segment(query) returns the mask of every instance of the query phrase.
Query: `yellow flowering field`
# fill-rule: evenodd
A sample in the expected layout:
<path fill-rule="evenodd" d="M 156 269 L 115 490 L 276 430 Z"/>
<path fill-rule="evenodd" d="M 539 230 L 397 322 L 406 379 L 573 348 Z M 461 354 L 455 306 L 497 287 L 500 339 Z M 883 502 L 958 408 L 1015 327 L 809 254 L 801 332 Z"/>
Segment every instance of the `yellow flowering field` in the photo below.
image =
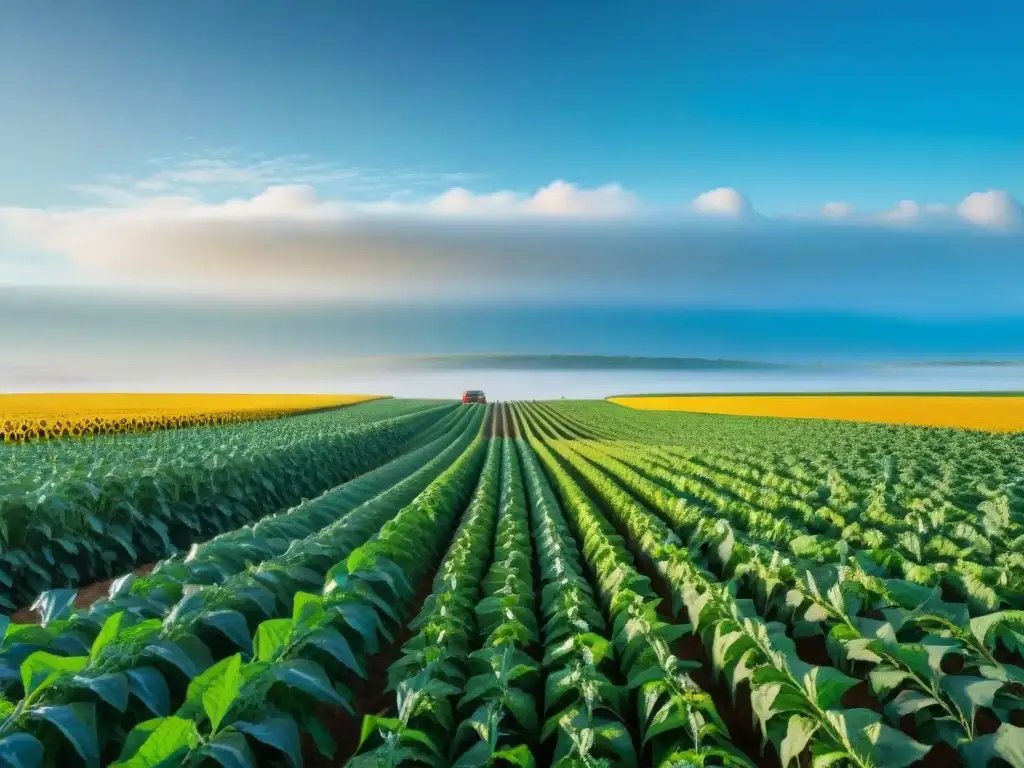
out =
<path fill-rule="evenodd" d="M 736 415 L 828 419 L 940 427 L 953 427 L 999 432 L 1024 431 L 1024 397 L 1011 395 L 1002 396 L 968 395 L 915 395 L 731 395 L 727 396 L 695 395 L 623 397 L 609 398 L 612 402 L 635 409 L 646 410 L 667 410 Z"/>
<path fill-rule="evenodd" d="M 0 439 L 9 443 L 42 438 L 71 437 L 108 433 L 148 431 L 159 429 L 217 424 L 273 418 L 308 411 L 354 404 L 378 398 L 374 395 L 216 394 L 112 393 L 44 393 L 40 394 L 0 394 Z"/>

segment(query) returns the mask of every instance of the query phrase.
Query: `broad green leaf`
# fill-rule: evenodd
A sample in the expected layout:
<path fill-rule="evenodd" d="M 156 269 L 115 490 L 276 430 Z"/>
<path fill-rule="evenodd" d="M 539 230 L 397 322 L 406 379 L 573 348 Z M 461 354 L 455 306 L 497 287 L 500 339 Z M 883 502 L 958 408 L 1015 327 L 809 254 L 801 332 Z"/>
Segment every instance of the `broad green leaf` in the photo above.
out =
<path fill-rule="evenodd" d="M 981 616 L 971 619 L 969 625 L 971 633 L 980 645 L 985 646 L 989 645 L 989 637 L 1000 625 L 1010 624 L 1018 628 L 1024 628 L 1024 611 L 1018 610 L 1007 610 Z"/>
<path fill-rule="evenodd" d="M 960 675 L 947 675 L 942 678 L 940 682 L 942 690 L 947 693 L 956 705 L 967 718 L 968 722 L 972 724 L 979 708 L 992 706 L 996 694 L 1003 686 L 1003 682 L 979 677 Z"/>
<path fill-rule="evenodd" d="M 46 627 L 52 622 L 69 617 L 72 610 L 74 600 L 77 595 L 77 590 L 71 589 L 53 589 L 41 593 L 30 608 L 39 614 L 41 626 Z"/>
<path fill-rule="evenodd" d="M 42 765 L 44 757 L 44 745 L 34 736 L 24 733 L 15 733 L 0 739 L 0 764 L 9 768 L 37 768 Z"/>
<path fill-rule="evenodd" d="M 939 706 L 940 702 L 934 698 L 916 690 L 903 690 L 893 700 L 885 705 L 885 712 L 895 720 L 907 715 L 915 713 L 923 709 L 934 706 Z"/>
<path fill-rule="evenodd" d="M 260 623 L 257 629 L 253 645 L 255 658 L 261 661 L 274 662 L 287 645 L 292 635 L 292 620 L 287 618 L 269 619 Z"/>
<path fill-rule="evenodd" d="M 275 677 L 284 684 L 302 691 L 325 703 L 341 707 L 354 714 L 351 702 L 336 691 L 327 676 L 322 666 L 312 661 L 299 659 L 282 662 L 272 667 Z"/>
<path fill-rule="evenodd" d="M 146 651 L 149 655 L 168 662 L 179 670 L 189 679 L 194 678 L 203 671 L 203 667 L 194 660 L 179 643 L 168 640 L 163 640 L 147 645 Z"/>
<path fill-rule="evenodd" d="M 452 764 L 451 768 L 479 768 L 487 765 L 492 753 L 490 745 L 486 742 L 481 741 L 475 744 L 465 752 Z"/>
<path fill-rule="evenodd" d="M 75 674 L 81 672 L 88 663 L 88 657 L 84 656 L 72 657 L 59 656 L 43 651 L 34 651 L 21 663 L 20 670 L 21 681 L 26 695 L 40 693 L 51 685 L 62 676 Z"/>
<path fill-rule="evenodd" d="M 71 744 L 87 766 L 99 766 L 100 752 L 97 729 L 95 703 L 77 702 L 71 704 L 41 707 L 30 711 L 31 717 L 47 721 L 57 727 Z"/>
<path fill-rule="evenodd" d="M 167 683 L 162 674 L 154 667 L 137 667 L 126 672 L 129 684 L 129 693 L 137 698 L 157 717 L 164 717 L 170 713 L 170 695 Z"/>
<path fill-rule="evenodd" d="M 212 733 L 216 733 L 223 719 L 234 703 L 243 685 L 243 680 L 240 670 L 242 662 L 240 654 L 235 654 L 223 664 L 218 664 L 210 669 L 218 669 L 217 674 L 211 678 L 202 693 L 201 697 L 203 709 L 210 721 Z"/>
<path fill-rule="evenodd" d="M 119 632 L 124 616 L 124 611 L 120 611 L 108 617 L 96 637 L 91 647 L 89 655 L 90 659 L 95 660 L 106 646 L 112 642 Z"/>
<path fill-rule="evenodd" d="M 76 675 L 72 680 L 74 685 L 91 690 L 106 702 L 121 712 L 126 712 L 129 700 L 129 681 L 127 675 L 123 673 L 110 673 L 94 676 Z"/>
<path fill-rule="evenodd" d="M 872 693 L 879 698 L 886 698 L 888 694 L 897 689 L 911 674 L 900 669 L 884 665 L 871 670 L 869 676 Z"/>
<path fill-rule="evenodd" d="M 904 733 L 881 722 L 877 722 L 866 726 L 861 734 L 862 738 L 873 746 L 879 765 L 888 768 L 905 768 L 921 760 L 930 751 L 931 747 L 916 741 Z"/>
<path fill-rule="evenodd" d="M 283 753 L 292 768 L 300 768 L 302 761 L 299 730 L 294 720 L 289 717 L 271 717 L 256 723 L 244 721 L 235 721 L 231 727 Z"/>
<path fill-rule="evenodd" d="M 504 700 L 504 704 L 529 737 L 535 737 L 539 729 L 536 700 L 527 693 L 518 689 L 510 689 Z"/>
<path fill-rule="evenodd" d="M 963 744 L 959 748 L 965 760 L 965 764 L 972 767 L 983 768 L 988 765 L 989 761 L 999 758 L 1005 761 L 1014 768 L 1021 768 L 1024 764 L 1024 728 L 1005 723 L 999 727 L 995 733 L 976 737 L 972 740 Z"/>
<path fill-rule="evenodd" d="M 360 739 L 357 747 L 361 749 L 366 742 L 375 732 L 380 731 L 387 733 L 395 733 L 400 732 L 403 726 L 402 721 L 397 718 L 388 718 L 369 714 L 364 716 L 361 724 Z"/>
<path fill-rule="evenodd" d="M 495 759 L 499 758 L 508 763 L 525 768 L 534 768 L 536 763 L 530 750 L 526 745 L 521 744 L 515 747 L 502 749 L 494 753 L 492 757 Z"/>
<path fill-rule="evenodd" d="M 256 760 L 245 738 L 241 733 L 225 732 L 217 735 L 215 739 L 203 745 L 199 753 L 215 761 L 225 768 L 256 768 Z"/>
<path fill-rule="evenodd" d="M 432 753 L 440 759 L 442 756 L 442 751 L 431 737 L 425 732 L 421 730 L 413 728 L 403 728 L 401 731 L 401 740 L 405 742 L 414 742 L 424 746 Z"/>
<path fill-rule="evenodd" d="M 111 768 L 168 768 L 182 764 L 181 758 L 199 746 L 200 738 L 196 723 L 192 720 L 172 716 L 141 724 L 137 728 L 145 728 L 148 732 L 146 738 L 134 753 L 112 764 Z"/>
<path fill-rule="evenodd" d="M 813 719 L 799 715 L 793 715 L 789 720 L 786 734 L 780 745 L 780 758 L 783 768 L 788 768 L 791 762 L 797 761 L 815 732 L 819 726 Z"/>
<path fill-rule="evenodd" d="M 245 618 L 239 611 L 230 610 L 220 610 L 204 614 L 202 622 L 215 628 L 221 632 L 230 640 L 243 651 L 252 654 L 253 646 L 251 634 Z"/>
<path fill-rule="evenodd" d="M 814 667 L 804 678 L 803 682 L 807 691 L 820 709 L 827 710 L 838 706 L 843 695 L 860 681 L 846 675 L 833 667 Z"/>
<path fill-rule="evenodd" d="M 323 627 L 308 637 L 307 642 L 328 653 L 339 662 L 347 667 L 363 678 L 367 679 L 367 672 L 354 654 L 349 643 L 343 635 L 332 627 Z"/>

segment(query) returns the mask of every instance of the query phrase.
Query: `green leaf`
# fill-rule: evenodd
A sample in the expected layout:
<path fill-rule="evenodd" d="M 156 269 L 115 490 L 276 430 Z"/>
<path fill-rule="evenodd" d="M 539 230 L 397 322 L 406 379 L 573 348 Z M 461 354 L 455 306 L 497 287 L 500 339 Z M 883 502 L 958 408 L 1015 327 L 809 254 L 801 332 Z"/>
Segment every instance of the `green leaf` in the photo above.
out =
<path fill-rule="evenodd" d="M 182 764 L 181 758 L 199 746 L 200 738 L 196 724 L 193 720 L 171 716 L 153 721 L 148 721 L 135 728 L 144 728 L 149 734 L 135 752 L 125 759 L 126 754 L 122 753 L 122 760 L 112 764 L 111 768 L 168 768 Z"/>
<path fill-rule="evenodd" d="M 283 683 L 307 693 L 320 701 L 346 709 L 351 714 L 355 714 L 351 703 L 339 694 L 332 685 L 322 666 L 313 661 L 298 659 L 280 663 L 272 668 L 276 678 Z"/>
<path fill-rule="evenodd" d="M 907 715 L 912 714 L 929 707 L 941 705 L 938 700 L 921 692 L 914 690 L 903 690 L 892 701 L 885 705 L 885 713 L 895 720 Z"/>
<path fill-rule="evenodd" d="M 511 748 L 502 749 L 494 753 L 492 757 L 495 759 L 499 758 L 513 765 L 519 766 L 522 768 L 534 768 L 536 763 L 530 750 L 526 745 L 521 744 Z"/>
<path fill-rule="evenodd" d="M 41 707 L 30 711 L 30 717 L 45 720 L 57 727 L 71 744 L 87 766 L 98 766 L 100 753 L 97 729 L 95 704 L 88 702 L 77 702 L 65 705 Z"/>
<path fill-rule="evenodd" d="M 156 717 L 162 717 L 170 714 L 170 695 L 168 685 L 162 674 L 154 667 L 139 667 L 126 671 L 130 694 L 139 699 Z"/>
<path fill-rule="evenodd" d="M 828 711 L 826 715 L 832 725 L 846 741 L 852 745 L 858 754 L 865 756 L 875 756 L 877 765 L 887 768 L 904 768 L 919 760 L 929 751 L 930 747 L 922 744 L 903 733 L 882 723 L 879 714 L 870 710 L 857 708 L 853 709 Z M 820 762 L 816 755 L 815 766 Z M 839 758 L 843 758 L 843 753 L 839 753 Z"/>
<path fill-rule="evenodd" d="M 51 654 L 45 651 L 34 651 L 22 663 L 20 667 L 20 675 L 26 696 L 34 693 L 43 691 L 64 675 L 72 675 L 80 672 L 87 666 L 88 658 L 84 656 L 68 657 Z"/>
<path fill-rule="evenodd" d="M 424 746 L 439 758 L 443 756 L 439 747 L 429 735 L 421 730 L 413 728 L 402 728 L 400 736 L 401 740 L 406 742 L 410 741 L 415 742 Z"/>
<path fill-rule="evenodd" d="M 969 625 L 970 631 L 980 645 L 989 647 L 989 637 L 994 630 L 1005 624 L 1011 624 L 1020 629 L 1024 628 L 1024 611 L 1018 610 L 1007 610 L 976 617 L 970 620 Z"/>
<path fill-rule="evenodd" d="M 39 614 L 41 626 L 45 627 L 54 621 L 66 618 L 71 614 L 74 600 L 77 595 L 77 590 L 71 589 L 55 589 L 41 592 L 30 608 Z"/>
<path fill-rule="evenodd" d="M 89 655 L 90 659 L 95 660 L 106 646 L 112 642 L 119 632 L 124 616 L 124 611 L 118 611 L 107 618 L 92 645 Z"/>
<path fill-rule="evenodd" d="M 297 723 L 290 717 L 271 717 L 256 723 L 237 721 L 231 724 L 233 728 L 283 753 L 292 768 L 299 768 L 302 764 L 300 737 Z"/>
<path fill-rule="evenodd" d="M 213 627 L 222 633 L 245 653 L 252 653 L 253 649 L 252 637 L 245 617 L 237 611 L 231 610 L 219 610 L 204 615 L 202 621 L 206 624 Z"/>
<path fill-rule="evenodd" d="M 846 675 L 833 667 L 814 667 L 804 677 L 804 686 L 820 709 L 827 710 L 838 706 L 844 694 L 860 681 Z"/>
<path fill-rule="evenodd" d="M 519 689 L 510 689 L 504 699 L 504 704 L 529 737 L 535 737 L 539 729 L 536 703 L 532 696 Z"/>
<path fill-rule="evenodd" d="M 261 661 L 275 661 L 287 645 L 292 635 L 292 620 L 287 618 L 269 619 L 262 622 L 258 626 L 253 645 L 255 658 Z"/>
<path fill-rule="evenodd" d="M 1021 768 L 1024 764 L 1024 728 L 1005 723 L 999 727 L 995 733 L 977 737 L 970 741 L 962 744 L 959 748 L 966 765 L 979 768 L 985 768 L 991 760 L 999 758 L 1005 761 L 1014 768 Z"/>
<path fill-rule="evenodd" d="M 187 678 L 192 679 L 199 675 L 204 668 L 192 658 L 179 643 L 168 640 L 162 640 L 148 645 L 145 650 L 147 654 L 168 662 L 182 672 Z"/>
<path fill-rule="evenodd" d="M 940 685 L 966 717 L 968 722 L 972 724 L 979 708 L 984 707 L 992 707 L 996 693 L 1004 686 L 1001 681 L 972 676 L 956 675 L 948 675 L 941 678 Z"/>
<path fill-rule="evenodd" d="M 293 601 L 293 611 L 292 622 L 296 627 L 304 624 L 309 620 L 314 618 L 323 612 L 323 598 L 319 595 L 301 591 L 295 594 Z"/>
<path fill-rule="evenodd" d="M 94 692 L 102 699 L 120 712 L 126 712 L 129 700 L 129 679 L 124 673 L 109 673 L 96 676 L 75 675 L 72 682 L 77 686 L 86 688 Z"/>
<path fill-rule="evenodd" d="M 907 672 L 893 667 L 881 666 L 871 670 L 869 676 L 872 693 L 879 698 L 884 698 L 899 687 L 911 674 Z"/>
<path fill-rule="evenodd" d="M 794 715 L 789 720 L 786 734 L 781 743 L 780 752 L 780 758 L 783 768 L 788 768 L 791 762 L 798 761 L 801 754 L 806 748 L 808 743 L 818 727 L 817 723 L 810 718 L 799 715 Z"/>
<path fill-rule="evenodd" d="M 475 745 L 465 752 L 453 763 L 451 768 L 477 768 L 487 765 L 492 753 L 490 745 L 486 742 L 481 741 L 476 743 Z"/>
<path fill-rule="evenodd" d="M 329 654 L 339 662 L 353 671 L 363 679 L 367 679 L 367 672 L 355 656 L 346 638 L 339 632 L 331 627 L 324 627 L 314 632 L 306 641 Z"/>
<path fill-rule="evenodd" d="M 241 733 L 225 732 L 217 735 L 215 739 L 207 743 L 200 749 L 199 753 L 210 758 L 226 768 L 256 768 L 256 760 L 245 738 Z"/>
<path fill-rule="evenodd" d="M 681 729 L 687 728 L 689 724 L 688 714 L 686 708 L 679 706 L 677 700 L 673 698 L 664 704 L 659 711 L 655 713 L 649 725 L 643 729 L 643 738 L 641 744 L 646 745 L 649 741 L 662 734 Z"/>
<path fill-rule="evenodd" d="M 36 737 L 25 733 L 14 733 L 0 740 L 0 764 L 9 768 L 36 768 L 42 765 L 44 757 L 44 746 Z"/>
<path fill-rule="evenodd" d="M 224 662 L 216 664 L 211 670 L 217 669 L 217 674 L 211 678 L 202 693 L 201 698 L 203 709 L 210 721 L 211 727 L 211 732 L 216 733 L 223 719 L 235 701 L 243 685 L 243 679 L 241 673 L 241 654 L 235 654 Z"/>

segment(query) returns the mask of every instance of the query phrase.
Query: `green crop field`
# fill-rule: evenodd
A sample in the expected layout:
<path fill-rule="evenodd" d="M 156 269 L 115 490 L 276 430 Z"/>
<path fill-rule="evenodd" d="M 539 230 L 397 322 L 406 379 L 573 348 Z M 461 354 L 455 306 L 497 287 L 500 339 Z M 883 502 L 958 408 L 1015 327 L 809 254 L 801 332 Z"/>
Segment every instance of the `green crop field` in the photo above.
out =
<path fill-rule="evenodd" d="M 269 421 L 0 446 L 0 654 L 0 766 L 460 766 L 855 766 L 1024 766 L 1024 434 L 632 410 L 604 401 L 480 405 L 384 399 L 336 410 Z"/>

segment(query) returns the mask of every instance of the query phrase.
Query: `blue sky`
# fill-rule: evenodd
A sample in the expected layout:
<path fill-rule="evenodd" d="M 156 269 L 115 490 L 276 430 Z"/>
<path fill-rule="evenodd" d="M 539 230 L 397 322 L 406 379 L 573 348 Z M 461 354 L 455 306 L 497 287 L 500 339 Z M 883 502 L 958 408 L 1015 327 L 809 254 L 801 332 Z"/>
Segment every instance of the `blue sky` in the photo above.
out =
<path fill-rule="evenodd" d="M 300 154 L 352 166 L 487 175 L 479 189 L 535 189 L 560 177 L 588 187 L 615 181 L 657 203 L 687 200 L 715 186 L 737 187 L 768 214 L 814 209 L 826 200 L 842 200 L 873 210 L 903 199 L 954 201 L 973 191 L 995 187 L 1024 195 L 1024 104 L 1016 97 L 1024 70 L 1019 43 L 1024 7 L 1012 0 L 978 2 L 894 0 L 808 4 L 805 0 L 623 3 L 449 3 L 354 3 L 221 2 L 140 3 L 118 0 L 87 8 L 74 0 L 55 0 L 44 7 L 33 3 L 5 4 L 0 25 L 5 60 L 17 64 L 3 68 L 4 119 L 0 125 L 5 158 L 0 197 L 6 204 L 74 203 L 68 186 L 108 172 L 134 174 L 152 158 L 227 146 L 274 156 Z"/>
<path fill-rule="evenodd" d="M 49 310 L 19 317 L 19 363 L 36 365 L 30 346 L 45 338 L 54 355 L 70 354 L 70 335 L 52 331 L 62 311 L 76 316 L 76 350 L 88 355 L 123 356 L 153 330 L 136 307 L 159 299 L 167 328 L 192 328 L 186 320 L 212 301 L 236 346 L 259 346 L 241 318 L 313 304 L 311 317 L 350 328 L 371 314 L 394 334 L 375 343 L 390 351 L 415 338 L 415 351 L 524 351 L 531 338 L 488 320 L 488 334 L 466 332 L 483 301 L 501 318 L 527 312 L 529 329 L 543 329 L 553 307 L 574 306 L 539 351 L 597 352 L 587 328 L 608 327 L 604 352 L 631 352 L 643 337 L 644 353 L 812 357 L 836 350 L 847 358 L 1024 356 L 1017 330 L 1024 312 L 1016 285 L 1024 283 L 1024 196 L 1023 5 L 1012 0 L 810 3 L 805 0 L 620 3 L 452 3 L 110 2 L 86 7 L 72 0 L 7 4 L 0 13 L 0 217 L 0 290 Z M 437 320 L 433 334 L 409 333 L 419 310 L 441 317 L 461 312 L 466 321 Z M 194 331 L 163 331 L 166 344 L 198 349 Z M 663 329 L 700 328 L 700 337 L 650 331 L 659 311 Z M 316 353 L 344 354 L 345 343 Z"/>

